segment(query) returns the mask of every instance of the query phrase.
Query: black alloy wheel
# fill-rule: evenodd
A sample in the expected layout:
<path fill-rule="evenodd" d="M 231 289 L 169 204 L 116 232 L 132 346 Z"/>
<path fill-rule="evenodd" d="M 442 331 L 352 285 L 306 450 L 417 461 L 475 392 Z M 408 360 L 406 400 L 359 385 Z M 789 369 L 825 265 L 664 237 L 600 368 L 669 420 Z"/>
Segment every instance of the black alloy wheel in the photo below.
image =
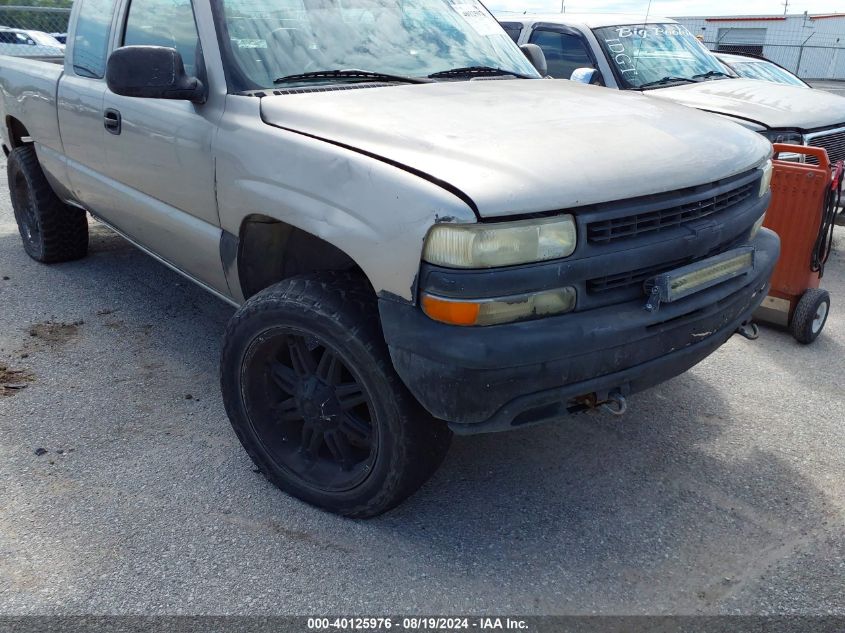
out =
<path fill-rule="evenodd" d="M 305 484 L 327 491 L 344 491 L 359 485 L 371 472 L 378 446 L 370 400 L 365 388 L 337 350 L 307 333 L 291 328 L 276 328 L 259 336 L 248 349 L 243 366 L 242 382 L 245 407 L 257 436 L 262 438 L 266 451 L 280 467 Z"/>
<path fill-rule="evenodd" d="M 361 273 L 327 271 L 292 277 L 269 287 L 250 298 L 231 319 L 227 327 L 221 359 L 221 388 L 226 410 L 237 436 L 262 474 L 277 487 L 305 501 L 344 516 L 366 519 L 388 511 L 413 493 L 431 476 L 446 455 L 452 435 L 445 423 L 424 412 L 396 373 L 381 329 L 377 298 L 372 288 Z"/>

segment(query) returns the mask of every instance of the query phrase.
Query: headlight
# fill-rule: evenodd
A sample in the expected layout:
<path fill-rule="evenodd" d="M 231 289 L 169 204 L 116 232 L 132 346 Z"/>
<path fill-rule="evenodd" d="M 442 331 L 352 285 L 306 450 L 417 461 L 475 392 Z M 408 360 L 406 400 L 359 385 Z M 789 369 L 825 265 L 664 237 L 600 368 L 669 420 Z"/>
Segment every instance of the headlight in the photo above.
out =
<path fill-rule="evenodd" d="M 526 220 L 496 224 L 478 224 L 460 225 L 442 224 L 436 225 L 428 232 L 422 258 L 429 263 L 456 268 L 487 268 L 543 261 L 567 257 L 574 251 L 577 240 L 574 219 L 570 214 L 551 218 Z"/>
<path fill-rule="evenodd" d="M 774 130 L 759 132 L 773 143 L 778 143 L 800 145 L 804 145 L 804 138 L 802 134 L 794 131 Z M 783 153 L 778 156 L 779 160 L 795 162 L 803 162 L 803 155 L 794 153 Z"/>
<path fill-rule="evenodd" d="M 778 143 L 804 145 L 803 135 L 801 133 L 793 131 L 775 130 L 768 130 L 759 132 L 773 143 Z"/>
<path fill-rule="evenodd" d="M 760 181 L 760 185 L 758 193 L 758 197 L 763 197 L 770 188 L 773 171 L 773 165 L 771 160 L 768 160 L 759 168 L 762 172 L 762 176 Z"/>

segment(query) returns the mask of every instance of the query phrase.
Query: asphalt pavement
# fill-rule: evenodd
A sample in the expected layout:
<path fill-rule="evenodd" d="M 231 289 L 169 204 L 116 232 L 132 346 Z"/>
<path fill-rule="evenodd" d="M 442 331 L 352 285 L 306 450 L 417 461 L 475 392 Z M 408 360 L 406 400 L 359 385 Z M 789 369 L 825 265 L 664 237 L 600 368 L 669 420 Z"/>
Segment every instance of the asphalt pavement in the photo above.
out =
<path fill-rule="evenodd" d="M 322 512 L 281 493 L 257 474 L 227 422 L 217 384 L 222 330 L 234 311 L 93 222 L 90 257 L 77 262 L 46 267 L 29 259 L 20 247 L 4 177 L 0 186 L 0 404 L 0 614 L 326 614 L 445 613 L 600 614 L 845 613 L 845 393 L 840 386 L 845 367 L 845 256 L 834 253 L 823 282 L 833 295 L 832 313 L 823 335 L 813 346 L 800 346 L 786 333 L 764 327 L 757 342 L 736 337 L 690 372 L 631 399 L 625 417 L 588 413 L 557 424 L 496 435 L 455 439 L 446 463 L 423 489 L 395 511 L 371 521 L 351 521 Z M 836 240 L 845 249 L 845 229 L 837 228 Z"/>

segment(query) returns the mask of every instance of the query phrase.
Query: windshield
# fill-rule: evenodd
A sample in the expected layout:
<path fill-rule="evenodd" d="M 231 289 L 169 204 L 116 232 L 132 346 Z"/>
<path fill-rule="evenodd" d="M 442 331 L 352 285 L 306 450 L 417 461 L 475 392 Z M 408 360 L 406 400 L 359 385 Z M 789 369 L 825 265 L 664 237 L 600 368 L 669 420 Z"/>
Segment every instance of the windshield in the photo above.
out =
<path fill-rule="evenodd" d="M 598 28 L 594 31 L 623 89 L 638 89 L 647 84 L 653 84 L 665 78 L 673 78 L 660 85 L 671 85 L 685 80 L 698 81 L 711 77 L 719 78 L 728 74 L 724 66 L 682 25 L 670 24 L 629 25 Z"/>
<path fill-rule="evenodd" d="M 483 6 L 475 0 L 452 2 L 445 0 L 218 0 L 216 15 L 221 39 L 227 58 L 227 74 L 236 91 L 274 87 L 274 79 L 310 72 L 353 69 L 399 76 L 423 77 L 449 69 L 481 66 L 497 68 L 532 77 L 540 77 L 525 56 Z M 307 83 L 362 81 L 361 77 L 335 77 L 318 78 Z M 284 83 L 296 86 L 298 81 Z"/>
<path fill-rule="evenodd" d="M 732 62 L 730 65 L 735 72 L 742 77 L 805 87 L 808 86 L 802 80 L 783 69 L 773 64 L 762 61 L 744 61 L 742 62 Z"/>

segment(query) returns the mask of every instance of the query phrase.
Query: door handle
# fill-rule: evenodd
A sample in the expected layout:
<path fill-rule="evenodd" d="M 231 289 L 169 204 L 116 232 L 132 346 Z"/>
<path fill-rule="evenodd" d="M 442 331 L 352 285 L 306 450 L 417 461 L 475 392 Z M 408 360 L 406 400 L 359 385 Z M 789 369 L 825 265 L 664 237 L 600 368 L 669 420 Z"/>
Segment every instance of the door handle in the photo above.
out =
<path fill-rule="evenodd" d="M 104 128 L 111 133 L 117 135 L 121 133 L 122 121 L 121 115 L 118 110 L 111 108 L 104 109 Z"/>

